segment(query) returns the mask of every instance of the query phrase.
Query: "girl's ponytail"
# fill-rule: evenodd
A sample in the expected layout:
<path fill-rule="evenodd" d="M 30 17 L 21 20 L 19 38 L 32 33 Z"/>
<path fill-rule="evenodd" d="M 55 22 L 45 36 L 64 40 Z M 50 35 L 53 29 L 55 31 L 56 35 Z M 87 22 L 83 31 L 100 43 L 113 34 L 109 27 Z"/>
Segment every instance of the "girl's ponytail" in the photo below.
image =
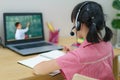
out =
<path fill-rule="evenodd" d="M 111 29 L 106 26 L 105 27 L 105 35 L 103 39 L 105 42 L 110 41 L 113 35 L 112 31 L 111 30 Z"/>
<path fill-rule="evenodd" d="M 99 41 L 99 35 L 98 37 L 96 25 L 95 23 L 92 23 L 90 27 L 90 29 L 87 35 L 87 41 L 93 43 L 98 43 Z"/>

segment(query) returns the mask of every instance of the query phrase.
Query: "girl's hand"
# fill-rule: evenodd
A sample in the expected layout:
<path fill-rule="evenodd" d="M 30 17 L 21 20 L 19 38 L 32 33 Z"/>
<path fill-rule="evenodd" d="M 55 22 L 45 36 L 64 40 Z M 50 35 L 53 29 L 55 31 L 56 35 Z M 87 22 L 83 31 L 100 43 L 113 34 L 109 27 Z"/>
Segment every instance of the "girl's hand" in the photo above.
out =
<path fill-rule="evenodd" d="M 69 46 L 64 46 L 63 51 L 67 52 L 66 53 L 72 50 L 74 50 Z"/>

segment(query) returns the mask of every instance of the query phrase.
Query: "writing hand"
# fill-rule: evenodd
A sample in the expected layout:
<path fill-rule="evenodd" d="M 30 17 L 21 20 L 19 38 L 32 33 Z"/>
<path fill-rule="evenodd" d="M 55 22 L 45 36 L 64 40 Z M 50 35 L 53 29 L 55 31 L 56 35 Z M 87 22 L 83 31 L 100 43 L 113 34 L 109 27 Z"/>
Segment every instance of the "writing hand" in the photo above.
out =
<path fill-rule="evenodd" d="M 72 50 L 70 46 L 64 46 L 63 51 L 67 52 L 66 53 Z"/>

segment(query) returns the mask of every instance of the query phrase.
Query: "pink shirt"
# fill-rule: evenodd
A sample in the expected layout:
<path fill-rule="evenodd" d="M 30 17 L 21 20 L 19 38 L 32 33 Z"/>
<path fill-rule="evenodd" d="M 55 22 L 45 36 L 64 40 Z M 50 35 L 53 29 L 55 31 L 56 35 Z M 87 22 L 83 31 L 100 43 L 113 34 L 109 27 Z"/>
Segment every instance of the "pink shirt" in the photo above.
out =
<path fill-rule="evenodd" d="M 101 80 L 114 80 L 114 77 L 112 71 L 112 70 L 113 54 L 114 56 L 113 51 L 113 50 L 112 46 L 110 42 L 103 42 L 103 41 L 99 43 L 95 44 L 91 44 L 86 41 L 84 41 L 80 46 L 80 47 L 74 50 L 67 53 L 67 54 L 56 59 L 58 64 L 61 68 L 61 70 L 64 75 L 66 79 L 67 80 L 72 80 L 73 75 L 76 73 L 90 77 L 95 78 Z"/>

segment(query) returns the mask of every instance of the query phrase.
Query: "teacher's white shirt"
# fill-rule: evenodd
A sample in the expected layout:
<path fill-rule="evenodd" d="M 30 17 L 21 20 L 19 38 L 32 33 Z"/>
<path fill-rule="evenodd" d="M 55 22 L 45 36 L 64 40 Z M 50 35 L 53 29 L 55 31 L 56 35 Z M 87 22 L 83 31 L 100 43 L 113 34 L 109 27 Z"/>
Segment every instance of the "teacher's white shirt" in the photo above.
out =
<path fill-rule="evenodd" d="M 26 29 L 16 29 L 15 38 L 17 40 L 25 39 L 25 34 L 28 30 L 28 27 L 24 28 Z"/>

